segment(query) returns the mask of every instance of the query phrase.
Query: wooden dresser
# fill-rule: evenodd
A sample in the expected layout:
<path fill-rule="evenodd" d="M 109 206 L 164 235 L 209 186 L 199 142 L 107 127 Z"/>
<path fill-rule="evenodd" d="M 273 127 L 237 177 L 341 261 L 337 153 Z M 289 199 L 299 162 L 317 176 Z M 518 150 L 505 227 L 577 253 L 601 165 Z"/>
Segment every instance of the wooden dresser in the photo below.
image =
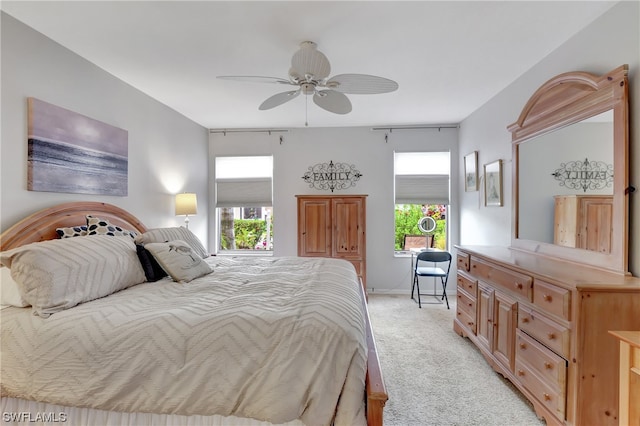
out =
<path fill-rule="evenodd" d="M 349 261 L 354 265 L 366 291 L 366 195 L 344 195 L 340 196 L 318 195 L 297 195 L 298 205 L 298 256 L 313 257 L 326 257 L 341 258 Z"/>
<path fill-rule="evenodd" d="M 640 330 L 640 278 L 613 273 L 506 247 L 457 246 L 457 310 L 453 330 L 472 341 L 496 371 L 508 378 L 532 403 L 538 415 L 544 418 L 548 425 L 578 425 L 617 426 L 619 418 L 619 355 L 618 342 L 608 330 Z"/>

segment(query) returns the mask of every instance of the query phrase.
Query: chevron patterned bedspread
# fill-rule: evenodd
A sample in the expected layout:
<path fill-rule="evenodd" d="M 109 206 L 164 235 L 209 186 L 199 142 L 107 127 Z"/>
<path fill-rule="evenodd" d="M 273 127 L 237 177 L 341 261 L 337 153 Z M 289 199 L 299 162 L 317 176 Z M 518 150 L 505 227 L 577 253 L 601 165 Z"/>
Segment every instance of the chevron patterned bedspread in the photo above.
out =
<path fill-rule="evenodd" d="M 32 315 L 30 308 L 8 308 L 0 311 L 1 331 L 1 395 L 79 407 L 89 407 L 113 411 L 175 414 L 232 415 L 280 423 L 300 418 L 306 425 L 356 425 L 365 423 L 363 396 L 366 370 L 366 346 L 364 317 L 358 280 L 351 264 L 343 260 L 288 257 L 276 258 L 259 257 L 243 258 L 210 257 L 206 260 L 215 268 L 213 273 L 183 285 L 166 279 L 153 283 L 144 283 L 55 314 L 46 319 Z"/>

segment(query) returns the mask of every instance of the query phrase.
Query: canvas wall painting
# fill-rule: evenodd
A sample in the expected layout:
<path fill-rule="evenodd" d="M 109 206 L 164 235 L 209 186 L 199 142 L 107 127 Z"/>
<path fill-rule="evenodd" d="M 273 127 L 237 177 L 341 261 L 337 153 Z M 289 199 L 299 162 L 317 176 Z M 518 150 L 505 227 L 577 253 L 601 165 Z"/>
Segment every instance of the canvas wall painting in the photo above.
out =
<path fill-rule="evenodd" d="M 28 190 L 35 191 L 127 196 L 128 191 L 128 132 L 122 129 L 34 98 L 28 98 Z"/>

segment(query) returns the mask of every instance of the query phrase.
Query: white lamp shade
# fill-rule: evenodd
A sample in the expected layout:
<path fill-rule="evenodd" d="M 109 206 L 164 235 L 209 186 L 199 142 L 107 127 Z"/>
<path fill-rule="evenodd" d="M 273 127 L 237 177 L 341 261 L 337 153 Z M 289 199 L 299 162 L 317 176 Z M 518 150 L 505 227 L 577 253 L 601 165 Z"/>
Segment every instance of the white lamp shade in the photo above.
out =
<path fill-rule="evenodd" d="M 197 199 L 195 193 L 182 193 L 176 194 L 175 205 L 175 215 L 193 215 L 197 214 Z"/>

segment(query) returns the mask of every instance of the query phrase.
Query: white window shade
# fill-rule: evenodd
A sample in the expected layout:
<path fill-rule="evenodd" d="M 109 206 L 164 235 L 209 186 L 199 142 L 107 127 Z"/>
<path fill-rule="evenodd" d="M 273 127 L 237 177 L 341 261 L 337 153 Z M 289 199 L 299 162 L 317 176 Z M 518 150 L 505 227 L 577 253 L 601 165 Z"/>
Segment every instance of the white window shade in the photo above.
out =
<path fill-rule="evenodd" d="M 237 178 L 233 179 L 216 179 L 216 207 L 263 207 L 272 206 L 272 178 Z"/>
<path fill-rule="evenodd" d="M 395 204 L 449 204 L 449 175 L 395 175 Z"/>

